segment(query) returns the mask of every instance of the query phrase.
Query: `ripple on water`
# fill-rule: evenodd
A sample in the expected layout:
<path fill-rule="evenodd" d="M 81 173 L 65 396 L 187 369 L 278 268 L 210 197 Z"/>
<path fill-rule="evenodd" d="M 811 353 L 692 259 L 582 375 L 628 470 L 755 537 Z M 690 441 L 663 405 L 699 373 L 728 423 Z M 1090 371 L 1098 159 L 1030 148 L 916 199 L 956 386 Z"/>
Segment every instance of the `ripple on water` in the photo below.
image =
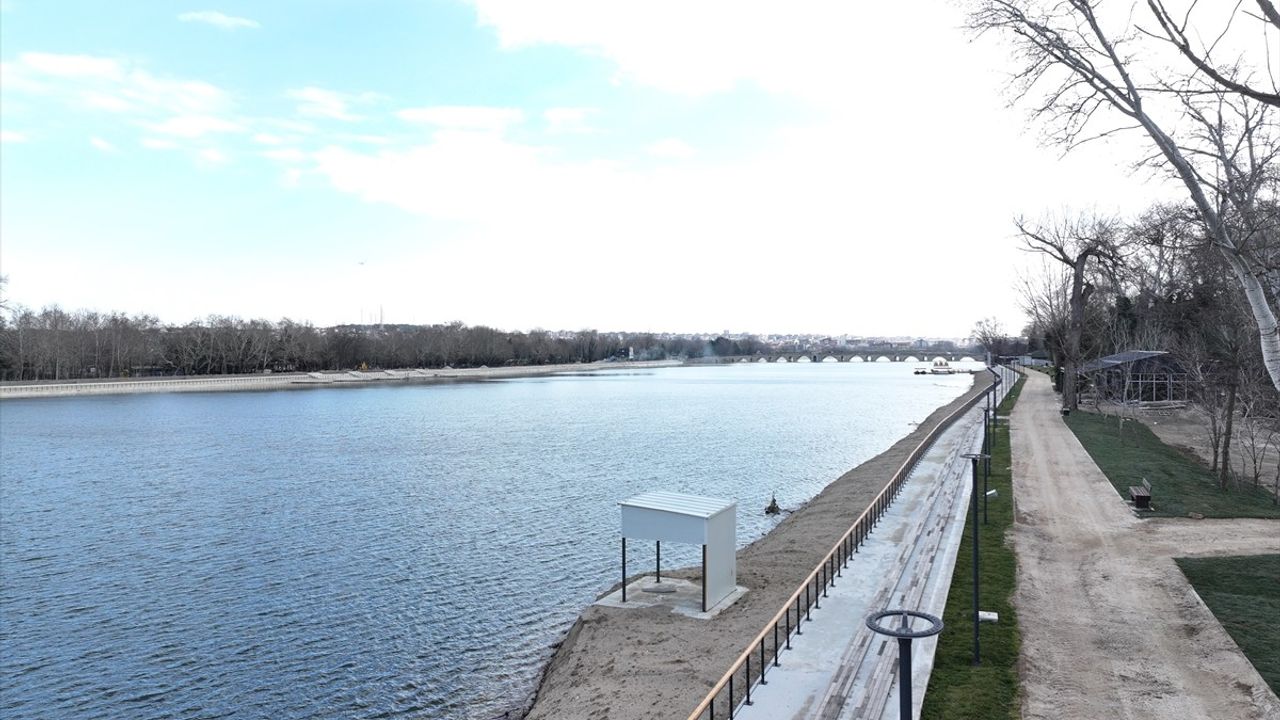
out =
<path fill-rule="evenodd" d="M 751 542 L 777 522 L 756 512 L 773 492 L 787 508 L 799 505 L 840 474 L 883 449 L 970 384 L 966 375 L 922 383 L 903 365 L 825 365 L 678 368 L 653 372 L 447 386 L 7 401 L 0 416 L 0 568 L 0 613 L 6 626 L 0 637 L 0 714 L 7 718 L 79 717 L 182 718 L 492 718 L 524 701 L 557 639 L 581 609 L 616 580 L 617 500 L 656 488 L 739 499 L 739 543 Z M 664 547 L 664 566 L 696 563 L 696 548 Z M 652 548 L 635 549 L 637 568 L 652 562 Z"/>

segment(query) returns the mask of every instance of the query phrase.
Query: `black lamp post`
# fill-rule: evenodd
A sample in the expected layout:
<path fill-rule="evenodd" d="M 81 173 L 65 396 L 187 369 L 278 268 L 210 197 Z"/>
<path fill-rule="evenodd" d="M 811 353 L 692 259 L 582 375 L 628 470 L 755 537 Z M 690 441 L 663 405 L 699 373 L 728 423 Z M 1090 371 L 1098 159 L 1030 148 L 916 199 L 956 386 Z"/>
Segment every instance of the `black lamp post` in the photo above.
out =
<path fill-rule="evenodd" d="M 972 464 L 972 488 L 973 558 L 972 562 L 973 568 L 973 665 L 980 665 L 979 610 L 979 538 L 978 515 L 978 461 L 982 458 L 990 458 L 986 453 L 967 453 L 962 456 L 970 459 Z"/>
<path fill-rule="evenodd" d="M 900 703 L 899 716 L 901 720 L 913 720 L 912 692 L 912 643 L 914 639 L 933 636 L 941 632 L 944 626 L 941 618 L 922 612 L 903 610 L 885 610 L 869 615 L 865 621 L 867 627 L 875 632 L 897 638 L 899 645 L 899 671 Z M 920 619 L 929 623 L 928 627 L 920 630 L 912 629 L 912 619 Z M 901 617 L 900 624 L 882 624 L 882 620 Z"/>

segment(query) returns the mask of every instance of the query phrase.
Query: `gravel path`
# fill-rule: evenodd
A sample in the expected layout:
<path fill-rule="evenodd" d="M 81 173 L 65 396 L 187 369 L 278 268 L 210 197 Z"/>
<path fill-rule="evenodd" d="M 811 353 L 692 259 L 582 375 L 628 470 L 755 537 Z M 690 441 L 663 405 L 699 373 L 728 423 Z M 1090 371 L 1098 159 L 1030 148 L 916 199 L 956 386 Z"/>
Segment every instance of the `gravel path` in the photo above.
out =
<path fill-rule="evenodd" d="M 1011 417 L 1016 517 L 1013 536 L 1018 558 L 1018 582 L 1014 597 L 1022 633 L 1023 718 L 1279 719 L 1280 702 L 1200 600 L 1171 559 L 1175 556 L 1223 555 L 1280 552 L 1280 520 L 1138 520 L 1061 419 L 1047 376 L 1032 372 Z"/>

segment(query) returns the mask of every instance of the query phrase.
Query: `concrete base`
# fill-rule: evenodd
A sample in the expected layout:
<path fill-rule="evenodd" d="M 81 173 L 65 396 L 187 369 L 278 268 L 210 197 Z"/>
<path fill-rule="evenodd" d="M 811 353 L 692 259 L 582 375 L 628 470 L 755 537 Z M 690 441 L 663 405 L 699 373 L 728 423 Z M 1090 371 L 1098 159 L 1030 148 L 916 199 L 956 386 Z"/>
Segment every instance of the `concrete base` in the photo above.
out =
<path fill-rule="evenodd" d="M 729 607 L 747 592 L 746 587 L 736 586 L 735 590 L 706 612 L 702 612 L 702 588 L 701 584 L 682 579 L 665 577 L 657 584 L 654 576 L 644 576 L 633 581 L 627 585 L 627 602 L 623 603 L 621 589 L 613 592 L 596 601 L 594 605 L 623 609 L 637 609 L 664 606 L 670 607 L 672 612 L 695 619 L 710 619 Z M 654 592 L 659 585 L 663 590 Z"/>

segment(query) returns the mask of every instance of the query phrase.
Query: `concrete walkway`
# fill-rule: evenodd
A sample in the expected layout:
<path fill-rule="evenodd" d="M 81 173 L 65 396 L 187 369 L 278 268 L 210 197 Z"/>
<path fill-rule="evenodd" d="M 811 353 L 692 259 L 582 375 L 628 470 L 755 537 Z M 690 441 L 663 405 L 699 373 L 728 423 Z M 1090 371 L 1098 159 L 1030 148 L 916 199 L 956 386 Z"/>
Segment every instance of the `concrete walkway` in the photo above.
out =
<path fill-rule="evenodd" d="M 1018 557 L 1018 584 L 1014 599 L 1022 636 L 1021 666 L 1024 695 L 1023 718 L 1205 719 L 1274 720 L 1280 717 L 1280 702 L 1200 600 L 1171 559 L 1175 556 L 1280 553 L 1280 520 L 1138 520 L 1062 420 L 1047 376 L 1032 372 L 1011 417 L 1015 506 L 1014 542 Z"/>
<path fill-rule="evenodd" d="M 925 455 L 882 520 L 807 623 L 781 658 L 781 667 L 771 668 L 766 677 L 768 684 L 753 691 L 754 705 L 742 707 L 735 716 L 747 720 L 778 720 L 784 718 L 897 718 L 897 641 L 874 634 L 863 624 L 867 615 L 880 609 L 903 607 L 942 615 L 970 497 L 971 462 L 959 456 L 981 446 L 982 409 L 978 406 L 943 434 Z M 936 643 L 935 637 L 914 644 L 913 673 L 917 713 L 927 683 Z"/>

